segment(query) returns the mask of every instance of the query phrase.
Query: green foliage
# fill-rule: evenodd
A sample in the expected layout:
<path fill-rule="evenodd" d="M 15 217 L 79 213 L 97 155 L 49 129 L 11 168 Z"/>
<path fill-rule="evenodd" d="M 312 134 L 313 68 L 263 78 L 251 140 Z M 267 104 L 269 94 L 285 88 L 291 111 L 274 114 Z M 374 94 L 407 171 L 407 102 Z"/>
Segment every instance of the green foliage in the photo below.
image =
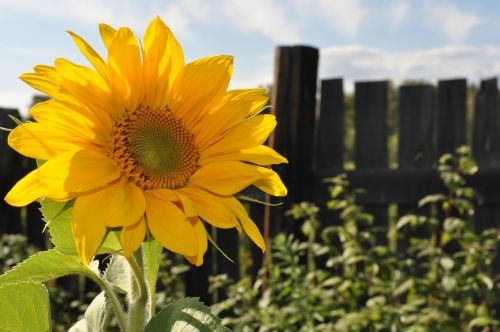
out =
<path fill-rule="evenodd" d="M 50 330 L 49 302 L 47 289 L 43 285 L 30 281 L 25 282 L 18 282 L 0 285 L 0 312 L 1 316 L 0 323 L 0 331 L 44 332 Z"/>
<path fill-rule="evenodd" d="M 324 229 L 318 219 L 319 208 L 311 203 L 296 204 L 287 214 L 304 221 L 302 229 L 305 241 L 290 235 L 281 234 L 274 238 L 272 246 L 272 261 L 268 271 L 262 271 L 254 282 L 247 277 L 228 287 L 228 298 L 214 306 L 216 312 L 225 314 L 223 324 L 238 331 L 494 331 L 500 327 L 497 310 L 500 304 L 500 276 L 493 271 L 493 262 L 500 244 L 500 233 L 495 229 L 476 231 L 472 222 L 476 202 L 480 202 L 480 197 L 474 189 L 466 186 L 466 177 L 475 173 L 477 168 L 467 148 L 460 148 L 455 155 L 446 155 L 441 158 L 439 168 L 446 192 L 426 196 L 419 202 L 427 214 L 402 216 L 396 224 L 399 250 L 392 249 L 381 241 L 381 235 L 391 232 L 372 223 L 373 217 L 355 202 L 360 190 L 350 190 L 347 176 L 341 175 L 328 180 L 331 199 L 326 206 L 337 213 Z M 226 277 L 213 278 L 214 289 L 230 284 Z"/>
<path fill-rule="evenodd" d="M 40 252 L 28 258 L 6 273 L 0 276 L 0 285 L 22 281 L 44 282 L 54 278 L 72 274 L 81 274 L 88 275 L 93 273 L 89 268 L 81 264 L 77 256 L 66 255 L 61 253 L 54 249 L 50 249 L 46 251 Z"/>
<path fill-rule="evenodd" d="M 99 331 L 107 331 L 112 315 L 112 308 L 110 304 L 108 299 L 106 299 L 105 293 L 101 292 L 98 296 L 96 296 L 89 306 L 85 312 L 84 317 L 69 329 L 69 332 L 76 332 Z"/>
<path fill-rule="evenodd" d="M 4 234 L 0 236 L 0 273 L 4 273 L 19 263 L 27 257 L 35 253 L 36 249 L 34 247 L 28 246 L 26 242 L 27 240 L 25 236 L 18 234 Z"/>
<path fill-rule="evenodd" d="M 229 330 L 222 326 L 220 319 L 213 315 L 208 307 L 199 302 L 198 298 L 183 298 L 170 304 L 155 316 L 146 326 L 145 332 L 181 331 L 192 332 L 228 332 Z"/>

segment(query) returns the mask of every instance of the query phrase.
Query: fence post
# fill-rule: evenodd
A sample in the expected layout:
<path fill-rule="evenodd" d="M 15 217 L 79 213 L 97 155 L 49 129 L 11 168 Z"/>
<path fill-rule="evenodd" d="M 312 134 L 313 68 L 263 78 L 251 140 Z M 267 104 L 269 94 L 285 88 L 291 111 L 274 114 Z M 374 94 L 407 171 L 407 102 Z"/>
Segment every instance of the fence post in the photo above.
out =
<path fill-rule="evenodd" d="M 480 88 L 476 95 L 474 107 L 474 117 L 472 143 L 472 152 L 475 159 L 481 166 L 500 164 L 499 120 L 498 87 L 497 78 L 493 78 L 481 81 Z"/>
<path fill-rule="evenodd" d="M 314 129 L 316 94 L 318 59 L 319 55 L 318 49 L 305 46 L 277 47 L 275 62 L 275 77 L 273 89 L 273 112 L 277 118 L 278 124 L 270 143 L 277 151 L 289 159 L 289 165 L 280 165 L 276 170 L 280 175 L 288 189 L 288 195 L 283 206 L 271 208 L 271 216 L 270 220 L 271 234 L 275 234 L 281 231 L 291 231 L 299 229 L 299 225 L 292 223 L 285 224 L 283 216 L 284 211 L 292 204 L 305 200 L 312 200 L 314 191 L 313 160 Z"/>
<path fill-rule="evenodd" d="M 355 82 L 355 158 L 356 170 L 363 170 L 384 169 L 388 169 L 388 137 L 387 122 L 388 100 L 388 81 L 374 81 L 372 82 Z M 367 211 L 375 216 L 375 223 L 382 227 L 387 226 L 388 212 L 388 206 L 385 204 L 380 204 L 367 205 Z M 385 234 L 381 234 L 376 237 L 381 242 L 387 242 Z M 363 182 L 358 187 L 363 188 Z"/>
<path fill-rule="evenodd" d="M 0 235 L 5 233 L 18 234 L 23 234 L 23 229 L 21 220 L 20 209 L 9 205 L 3 199 L 7 193 L 12 187 L 23 175 L 23 157 L 9 147 L 7 143 L 8 132 L 0 131 L 0 189 Z M 7 116 L 10 115 L 20 119 L 20 115 L 17 109 L 10 109 L 0 108 L 0 126 L 8 128 L 12 128 L 15 123 Z"/>
<path fill-rule="evenodd" d="M 438 84 L 438 97 L 437 122 L 437 131 L 436 135 L 437 141 L 437 158 L 446 153 L 453 153 L 456 148 L 466 143 L 466 92 L 467 90 L 466 79 L 455 79 L 451 80 L 441 80 Z"/>
<path fill-rule="evenodd" d="M 316 170 L 337 169 L 340 171 L 343 169 L 344 151 L 344 101 L 343 80 L 340 78 L 336 79 L 321 80 L 321 93 L 320 106 L 317 127 L 317 140 L 316 166 Z"/>
<path fill-rule="evenodd" d="M 480 88 L 476 95 L 474 107 L 474 118 L 472 138 L 472 153 L 479 166 L 479 175 L 486 169 L 500 166 L 500 143 L 499 145 L 500 134 L 498 92 L 497 78 L 494 78 L 481 81 Z M 500 218 L 500 209 L 497 204 L 489 204 L 486 202 L 478 207 L 474 218 L 476 230 L 482 230 L 493 227 L 498 227 Z M 494 192 L 496 187 L 496 183 L 491 183 L 481 186 L 488 192 Z M 497 257 L 497 261 L 500 261 L 500 257 Z M 487 192 L 479 193 L 483 195 Z"/>

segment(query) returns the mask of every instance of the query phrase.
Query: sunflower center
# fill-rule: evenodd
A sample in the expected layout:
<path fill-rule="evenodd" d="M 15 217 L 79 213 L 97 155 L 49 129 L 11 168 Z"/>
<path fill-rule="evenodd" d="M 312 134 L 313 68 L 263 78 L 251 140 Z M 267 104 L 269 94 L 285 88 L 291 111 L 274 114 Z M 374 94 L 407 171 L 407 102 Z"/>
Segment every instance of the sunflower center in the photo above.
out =
<path fill-rule="evenodd" d="M 120 122 L 115 124 L 112 140 L 111 158 L 115 160 L 122 170 L 123 174 L 128 177 L 129 181 L 144 189 L 175 189 L 184 186 L 196 169 L 196 165 L 199 155 L 194 142 L 194 137 L 169 110 L 151 110 L 147 108 L 140 108 L 134 112 L 125 115 Z"/>

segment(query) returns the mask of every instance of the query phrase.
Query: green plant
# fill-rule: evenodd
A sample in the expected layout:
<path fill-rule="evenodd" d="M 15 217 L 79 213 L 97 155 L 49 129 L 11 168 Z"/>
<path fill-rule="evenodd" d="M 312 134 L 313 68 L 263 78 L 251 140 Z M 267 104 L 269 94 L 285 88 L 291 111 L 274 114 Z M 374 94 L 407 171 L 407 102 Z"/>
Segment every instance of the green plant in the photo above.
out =
<path fill-rule="evenodd" d="M 248 276 L 232 285 L 225 277 L 217 277 L 215 288 L 228 286 L 228 298 L 215 306 L 216 311 L 226 316 L 222 322 L 236 331 L 465 331 L 496 331 L 500 326 L 497 309 L 500 304 L 500 277 L 493 269 L 493 261 L 500 243 L 500 232 L 495 229 L 479 231 L 473 227 L 472 219 L 475 204 L 481 199 L 475 190 L 466 186 L 465 177 L 473 174 L 478 169 L 467 148 L 461 147 L 454 156 L 449 154 L 441 157 L 439 171 L 447 192 L 424 197 L 419 204 L 427 214 L 402 216 L 395 226 L 399 242 L 405 244 L 403 253 L 393 250 L 377 241 L 381 232 L 387 234 L 388 230 L 373 224 L 373 217 L 355 202 L 360 190 L 351 190 L 347 175 L 340 175 L 327 181 L 331 197 L 327 207 L 338 212 L 332 226 L 322 228 L 319 219 L 319 209 L 314 203 L 299 203 L 286 213 L 303 221 L 302 232 L 307 240 L 301 241 L 292 235 L 280 234 L 274 238 L 269 273 L 261 272 L 254 282 Z"/>

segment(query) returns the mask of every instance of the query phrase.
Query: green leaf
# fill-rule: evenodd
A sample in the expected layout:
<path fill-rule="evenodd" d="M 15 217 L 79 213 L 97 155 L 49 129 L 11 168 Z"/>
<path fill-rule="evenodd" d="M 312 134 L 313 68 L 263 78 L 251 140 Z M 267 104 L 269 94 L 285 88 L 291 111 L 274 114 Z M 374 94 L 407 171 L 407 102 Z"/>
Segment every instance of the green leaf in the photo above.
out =
<path fill-rule="evenodd" d="M 152 236 L 148 236 L 147 240 L 143 243 L 143 256 L 144 272 L 148 290 L 149 298 L 154 301 L 156 290 L 156 285 L 160 263 L 161 255 L 163 248 Z"/>
<path fill-rule="evenodd" d="M 39 332 L 50 331 L 50 316 L 48 292 L 45 286 L 34 282 L 20 282 L 18 283 L 5 284 L 0 286 L 0 331 L 17 332 Z"/>
<path fill-rule="evenodd" d="M 66 202 L 59 202 L 46 198 L 45 198 L 40 202 L 41 206 L 40 210 L 42 213 L 44 221 L 45 221 L 49 230 L 50 238 L 51 241 L 60 252 L 66 254 L 76 254 L 77 252 L 71 229 L 71 208 L 64 208 L 67 206 Z"/>
<path fill-rule="evenodd" d="M 184 298 L 170 304 L 150 320 L 145 329 L 145 332 L 155 332 L 176 331 L 193 332 L 197 331 L 202 332 L 229 332 L 230 330 L 223 326 L 220 319 L 211 313 L 210 308 L 199 302 L 198 298 Z"/>
<path fill-rule="evenodd" d="M 433 195 L 428 195 L 423 198 L 418 202 L 418 206 L 421 207 L 431 203 L 435 203 L 446 200 L 446 196 L 442 194 L 431 194 Z"/>
<path fill-rule="evenodd" d="M 499 321 L 491 318 L 489 317 L 477 317 L 470 321 L 468 325 L 467 326 L 467 331 L 473 331 L 475 327 L 483 327 L 491 325 L 498 325 L 499 323 Z"/>
<path fill-rule="evenodd" d="M 129 264 L 123 256 L 119 255 L 112 255 L 108 266 L 103 275 L 103 278 L 109 282 L 113 287 L 114 291 L 124 294 L 128 294 L 131 290 L 131 283 L 133 279 L 133 274 Z"/>
<path fill-rule="evenodd" d="M 68 332 L 83 332 L 102 331 L 106 331 L 112 317 L 112 308 L 109 301 L 106 297 L 104 292 L 99 293 L 90 304 L 86 311 L 85 310 L 84 318 L 80 320 L 74 325 L 70 328 Z"/>
<path fill-rule="evenodd" d="M 105 238 L 100 247 L 97 254 L 116 253 L 122 250 L 121 244 L 119 239 L 120 233 L 119 231 L 109 231 L 105 237 Z"/>
<path fill-rule="evenodd" d="M 66 255 L 61 253 L 55 249 L 48 249 L 50 250 L 40 252 L 30 257 L 14 267 L 13 269 L 0 276 L 0 285 L 20 281 L 25 281 L 44 282 L 50 279 L 72 274 L 81 274 L 86 275 L 95 274 L 89 268 L 81 263 L 77 255 Z"/>

